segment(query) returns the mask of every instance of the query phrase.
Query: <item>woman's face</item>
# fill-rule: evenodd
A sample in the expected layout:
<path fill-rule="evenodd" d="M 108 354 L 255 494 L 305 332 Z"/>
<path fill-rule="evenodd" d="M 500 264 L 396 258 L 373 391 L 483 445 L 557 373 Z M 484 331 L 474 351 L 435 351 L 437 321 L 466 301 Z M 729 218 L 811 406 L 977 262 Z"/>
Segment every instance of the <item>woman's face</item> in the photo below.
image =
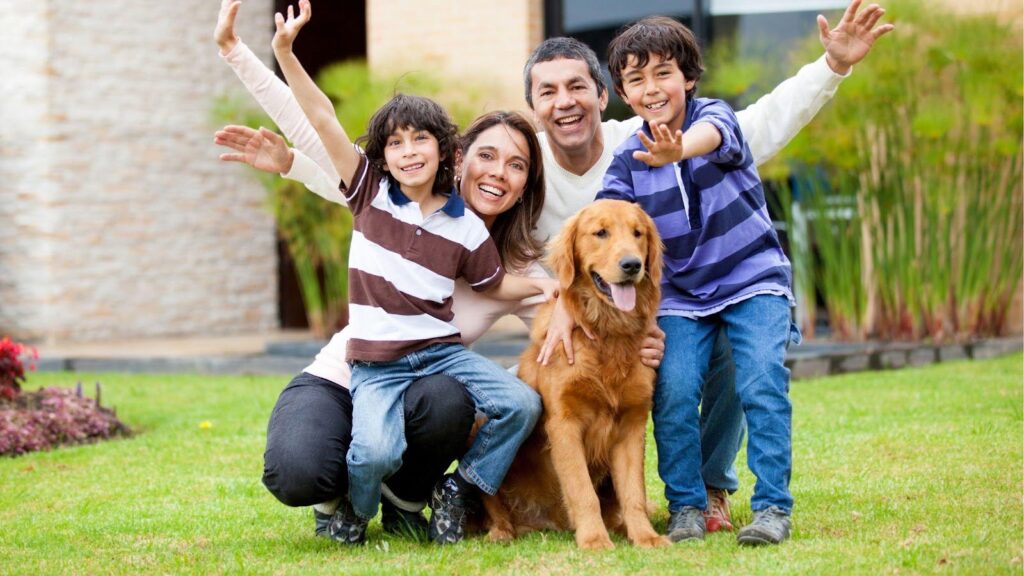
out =
<path fill-rule="evenodd" d="M 528 177 L 531 159 L 525 137 L 519 131 L 502 124 L 497 124 L 482 132 L 465 152 L 462 160 L 460 193 L 469 206 L 490 226 L 497 216 L 508 210 L 522 197 Z"/>

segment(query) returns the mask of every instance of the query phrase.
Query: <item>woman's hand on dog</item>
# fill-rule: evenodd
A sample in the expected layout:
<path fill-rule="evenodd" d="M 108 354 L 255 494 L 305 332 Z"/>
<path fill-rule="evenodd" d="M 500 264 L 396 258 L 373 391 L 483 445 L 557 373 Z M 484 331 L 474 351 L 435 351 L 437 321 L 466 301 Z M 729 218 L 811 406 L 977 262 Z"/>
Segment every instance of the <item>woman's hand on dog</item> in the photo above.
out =
<path fill-rule="evenodd" d="M 659 367 L 664 356 L 665 346 L 665 334 L 656 324 L 652 324 L 643 342 L 640 354 L 642 363 L 646 366 L 656 369 Z"/>
<path fill-rule="evenodd" d="M 555 302 L 549 322 L 545 340 L 536 361 L 540 364 L 546 366 L 553 355 L 557 345 L 561 342 L 567 361 L 570 365 L 574 363 L 574 357 L 572 339 L 572 334 L 576 324 L 566 307 L 563 300 L 559 299 Z M 585 327 L 581 327 L 585 335 L 592 340 L 596 339 Z"/>

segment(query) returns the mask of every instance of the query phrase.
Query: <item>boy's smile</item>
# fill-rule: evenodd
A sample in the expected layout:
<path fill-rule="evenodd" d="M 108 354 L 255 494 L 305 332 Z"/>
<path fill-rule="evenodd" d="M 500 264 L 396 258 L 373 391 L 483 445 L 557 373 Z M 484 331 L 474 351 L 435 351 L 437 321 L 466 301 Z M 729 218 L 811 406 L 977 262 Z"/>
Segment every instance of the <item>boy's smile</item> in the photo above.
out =
<path fill-rule="evenodd" d="M 639 68 L 637 58 L 631 55 L 622 73 L 622 97 L 636 114 L 640 116 L 650 125 L 665 124 L 672 131 L 681 129 L 685 118 L 686 104 L 686 92 L 694 86 L 696 80 L 687 80 L 673 58 L 666 59 L 656 54 L 650 54 L 645 66 Z"/>

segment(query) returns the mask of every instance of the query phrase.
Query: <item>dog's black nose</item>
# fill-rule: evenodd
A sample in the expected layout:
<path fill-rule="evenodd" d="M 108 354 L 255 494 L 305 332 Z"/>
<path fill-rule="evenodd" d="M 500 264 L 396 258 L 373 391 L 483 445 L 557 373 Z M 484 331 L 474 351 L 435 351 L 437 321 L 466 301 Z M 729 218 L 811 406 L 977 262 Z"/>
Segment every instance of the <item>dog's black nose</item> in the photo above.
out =
<path fill-rule="evenodd" d="M 620 259 L 620 267 L 625 274 L 629 276 L 634 276 L 640 272 L 642 265 L 641 260 L 635 256 L 628 256 Z"/>

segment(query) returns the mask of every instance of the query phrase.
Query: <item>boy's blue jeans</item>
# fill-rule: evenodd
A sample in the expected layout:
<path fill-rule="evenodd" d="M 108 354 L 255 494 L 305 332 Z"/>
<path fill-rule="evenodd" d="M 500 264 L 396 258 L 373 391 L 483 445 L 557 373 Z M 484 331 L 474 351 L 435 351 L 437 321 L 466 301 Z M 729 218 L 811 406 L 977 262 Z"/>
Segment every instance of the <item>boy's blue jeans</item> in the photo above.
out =
<path fill-rule="evenodd" d="M 787 298 L 771 295 L 758 295 L 730 306 L 715 315 L 695 320 L 676 316 L 663 316 L 658 319 L 659 326 L 666 334 L 666 354 L 659 369 L 653 408 L 654 434 L 658 450 L 659 473 L 666 486 L 665 492 L 671 512 L 686 506 L 706 509 L 707 501 L 701 469 L 702 457 L 699 407 L 713 347 L 721 325 L 731 345 L 736 373 L 735 392 L 742 406 L 748 429 L 748 464 L 757 479 L 751 503 L 752 511 L 761 510 L 774 505 L 790 512 L 793 502 L 789 490 L 791 470 L 791 405 L 788 397 L 789 371 L 784 365 L 785 351 L 791 335 L 790 307 Z"/>
<path fill-rule="evenodd" d="M 701 473 L 705 484 L 710 487 L 734 492 L 740 487 L 735 466 L 735 459 L 741 448 L 745 430 L 745 422 L 742 407 L 735 390 L 735 367 L 728 339 L 723 328 L 719 327 L 712 347 L 710 363 L 703 390 L 700 413 L 700 430 L 702 461 Z"/>
<path fill-rule="evenodd" d="M 479 430 L 474 442 L 459 463 L 461 474 L 489 495 L 496 492 L 520 446 L 530 434 L 540 415 L 542 407 L 539 395 L 520 380 L 496 364 L 457 343 L 432 345 L 390 362 L 352 362 L 351 390 L 353 401 L 352 438 L 347 458 L 349 478 L 349 496 L 355 513 L 366 520 L 375 516 L 380 498 L 380 482 L 400 468 L 406 445 L 404 435 L 403 394 L 414 379 L 435 374 L 445 374 L 459 381 L 465 386 L 477 409 L 487 416 L 487 422 Z"/>

